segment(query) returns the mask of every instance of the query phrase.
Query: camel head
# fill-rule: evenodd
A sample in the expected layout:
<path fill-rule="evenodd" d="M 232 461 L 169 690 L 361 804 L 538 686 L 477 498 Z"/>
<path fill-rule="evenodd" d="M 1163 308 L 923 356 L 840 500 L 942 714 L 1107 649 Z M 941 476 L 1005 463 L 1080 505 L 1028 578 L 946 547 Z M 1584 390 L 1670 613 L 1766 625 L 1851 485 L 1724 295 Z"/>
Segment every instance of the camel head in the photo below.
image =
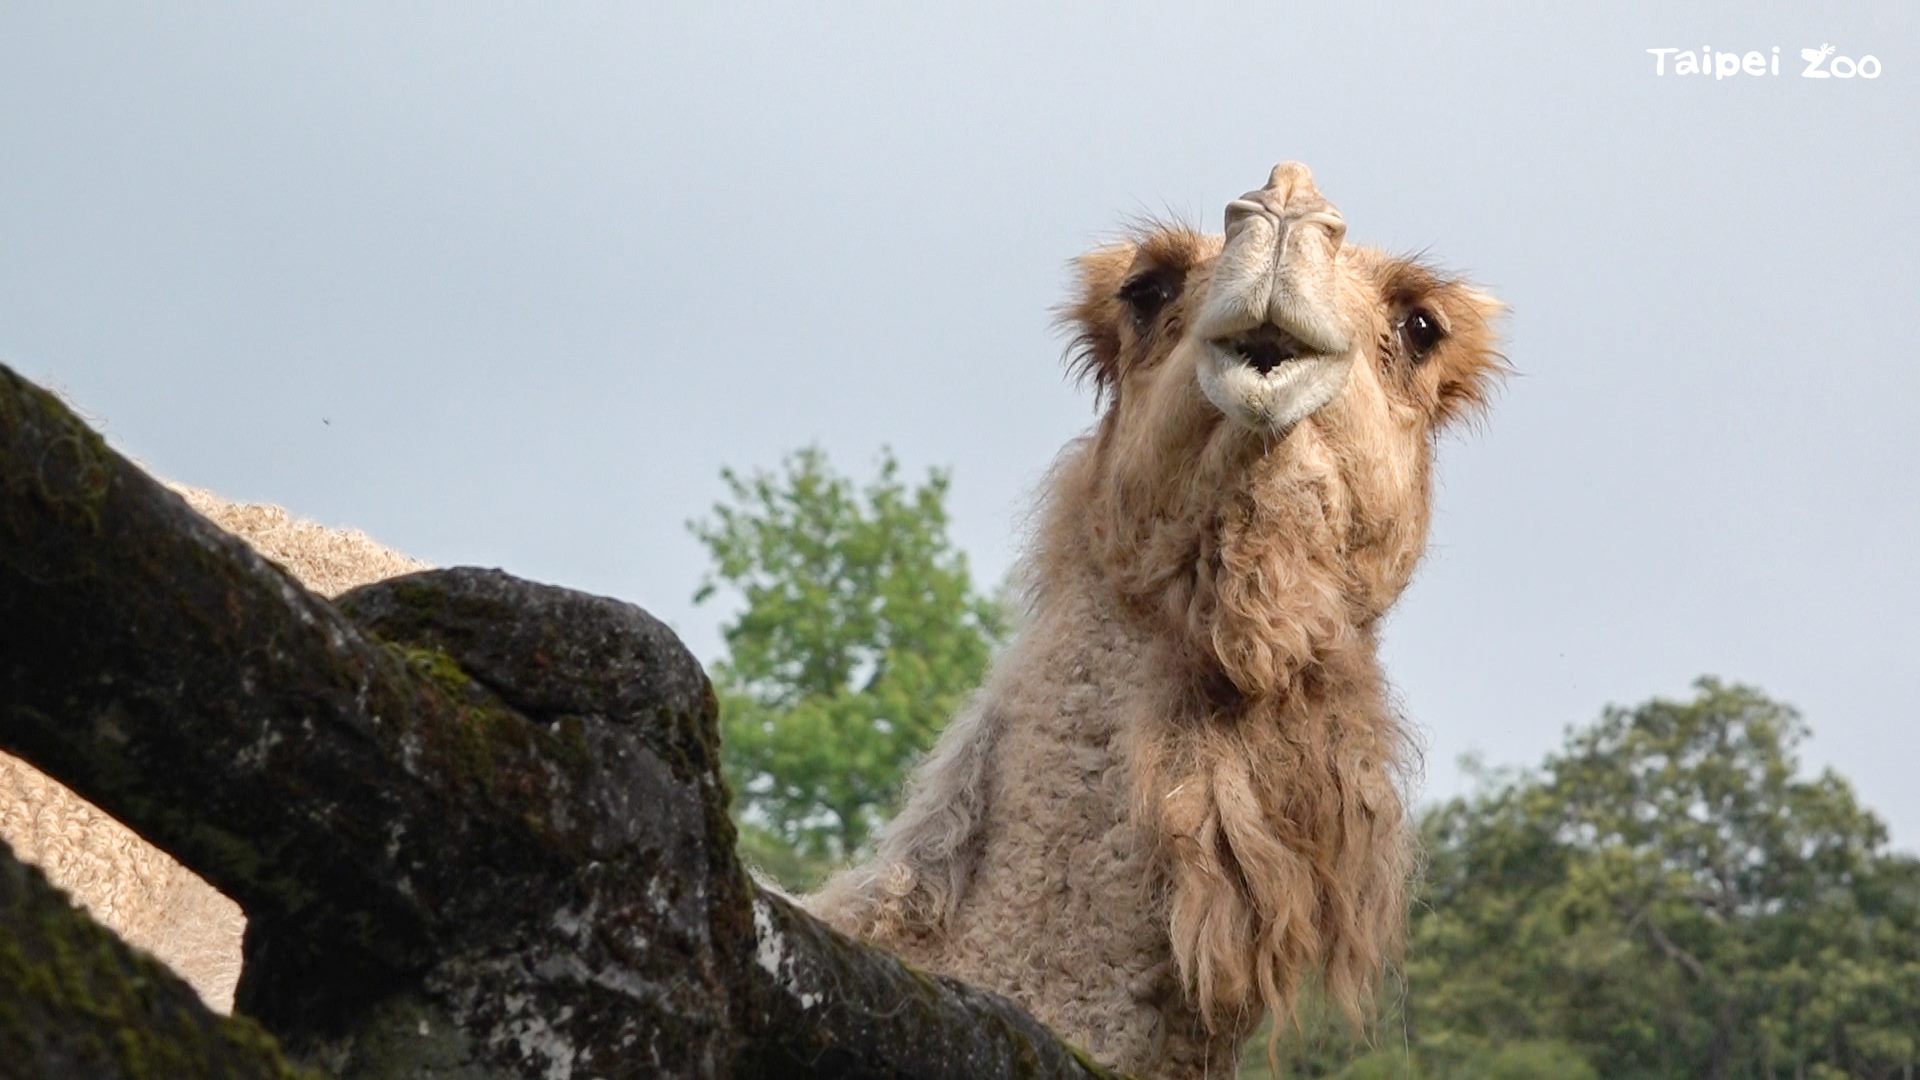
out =
<path fill-rule="evenodd" d="M 1321 611 L 1292 613 L 1369 624 L 1404 590 L 1426 541 L 1434 438 L 1449 425 L 1478 412 L 1504 368 L 1492 329 L 1500 303 L 1425 263 L 1348 243 L 1346 221 L 1299 163 L 1274 167 L 1265 185 L 1227 203 L 1224 237 L 1156 225 L 1080 259 L 1081 292 L 1065 314 L 1076 335 L 1074 364 L 1095 383 L 1106 403 L 1082 510 L 1093 513 L 1096 545 L 1126 592 L 1192 624 L 1196 649 L 1213 657 L 1242 692 L 1277 690 L 1285 660 L 1237 631 L 1264 633 L 1274 626 L 1234 627 L 1227 578 L 1283 559 L 1294 564 L 1258 586 L 1301 585 L 1302 558 L 1326 570 L 1321 583 L 1340 596 L 1291 597 L 1282 609 L 1319 599 Z M 1269 605 L 1240 613 L 1263 625 L 1284 615 Z M 1243 608 L 1283 597 L 1243 596 Z"/>

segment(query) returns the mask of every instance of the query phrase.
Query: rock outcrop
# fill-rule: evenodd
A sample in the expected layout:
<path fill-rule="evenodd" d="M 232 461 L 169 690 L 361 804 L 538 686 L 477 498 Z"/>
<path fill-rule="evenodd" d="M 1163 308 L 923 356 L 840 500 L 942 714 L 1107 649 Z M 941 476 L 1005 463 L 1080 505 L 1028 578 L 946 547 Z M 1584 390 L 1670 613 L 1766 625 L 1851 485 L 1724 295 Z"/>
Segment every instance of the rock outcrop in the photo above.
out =
<path fill-rule="evenodd" d="M 664 626 L 634 606 L 481 570 L 423 571 L 324 601 L 117 455 L 50 395 L 0 366 L 0 746 L 72 788 L 236 900 L 249 920 L 234 1019 L 211 1015 L 179 980 L 82 920 L 30 871 L 0 850 L 0 1060 L 31 1075 L 149 1075 L 218 1051 L 163 1075 L 284 1075 L 298 1067 L 357 1077 L 1086 1076 L 1102 1073 L 1012 1003 L 850 942 L 751 881 L 737 863 L 718 764 L 714 696 L 700 667 Z"/>

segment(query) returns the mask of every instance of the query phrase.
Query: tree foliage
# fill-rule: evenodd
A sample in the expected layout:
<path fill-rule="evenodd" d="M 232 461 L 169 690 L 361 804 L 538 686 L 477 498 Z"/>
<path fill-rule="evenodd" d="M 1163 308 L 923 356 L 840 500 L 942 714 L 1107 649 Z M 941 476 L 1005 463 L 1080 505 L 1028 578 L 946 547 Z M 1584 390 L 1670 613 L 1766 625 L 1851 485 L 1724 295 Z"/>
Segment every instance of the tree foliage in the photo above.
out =
<path fill-rule="evenodd" d="M 1372 1075 L 1365 1067 L 1414 1076 L 1571 1075 L 1564 1061 L 1547 1072 L 1526 1072 L 1529 1056 L 1571 1060 L 1608 1077 L 1907 1077 L 1920 1058 L 1920 862 L 1888 850 L 1885 827 L 1830 770 L 1805 776 L 1796 754 L 1808 731 L 1797 712 L 1748 688 L 1703 678 L 1690 699 L 1608 709 L 1595 724 L 1578 730 L 1536 771 L 1482 775 L 1478 792 L 1434 808 L 1423 822 L 1431 863 L 1413 922 L 1403 993 L 1391 1000 L 1375 1049 L 1315 1025 L 1287 1044 L 1290 1076 Z"/>
<path fill-rule="evenodd" d="M 904 482 L 894 456 L 884 454 L 876 477 L 862 485 L 835 472 L 823 451 L 809 447 L 790 456 L 776 472 L 722 473 L 728 497 L 691 528 L 713 557 L 713 568 L 694 599 L 700 603 L 728 591 L 742 604 L 723 630 L 729 656 L 711 669 L 722 703 L 723 747 L 745 854 L 791 886 L 809 886 L 826 864 L 863 854 L 875 828 L 897 797 L 906 771 L 981 679 L 1004 622 L 995 602 L 974 589 L 965 558 L 948 538 L 947 474 L 935 469 L 919 485 Z"/>

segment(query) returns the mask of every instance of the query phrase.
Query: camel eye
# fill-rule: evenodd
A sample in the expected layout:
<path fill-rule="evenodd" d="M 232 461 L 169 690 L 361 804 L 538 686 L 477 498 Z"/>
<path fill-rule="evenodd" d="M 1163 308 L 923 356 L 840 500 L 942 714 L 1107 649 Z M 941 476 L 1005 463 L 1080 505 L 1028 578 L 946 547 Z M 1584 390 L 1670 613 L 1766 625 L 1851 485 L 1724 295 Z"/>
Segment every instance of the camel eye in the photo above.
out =
<path fill-rule="evenodd" d="M 1181 281 L 1176 273 L 1163 267 L 1134 274 L 1121 287 L 1117 295 L 1130 307 L 1139 323 L 1148 324 L 1179 293 Z"/>
<path fill-rule="evenodd" d="M 1416 361 L 1423 359 L 1447 334 L 1435 315 L 1425 309 L 1415 309 L 1405 317 L 1401 325 L 1401 333 L 1411 357 Z"/>

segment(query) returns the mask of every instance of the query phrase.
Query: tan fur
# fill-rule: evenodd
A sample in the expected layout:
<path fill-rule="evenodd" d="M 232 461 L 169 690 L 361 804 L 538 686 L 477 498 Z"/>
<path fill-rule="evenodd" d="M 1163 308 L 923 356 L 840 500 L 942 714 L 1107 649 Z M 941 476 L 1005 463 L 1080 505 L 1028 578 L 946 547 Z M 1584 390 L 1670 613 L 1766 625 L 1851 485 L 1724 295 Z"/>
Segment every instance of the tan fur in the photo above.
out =
<path fill-rule="evenodd" d="M 1107 405 L 1094 434 L 1067 447 L 1046 486 L 1044 523 L 1027 557 L 1033 613 L 973 704 L 920 769 L 873 862 L 840 874 L 808 903 L 842 931 L 895 948 L 913 961 L 1008 994 L 1106 1063 L 1153 1077 L 1232 1075 L 1238 1045 L 1265 1009 L 1289 1017 L 1302 980 L 1317 978 L 1356 1022 L 1367 1015 L 1381 971 L 1399 952 L 1415 857 L 1403 790 L 1417 757 L 1376 662 L 1378 621 L 1406 586 L 1426 542 L 1435 433 L 1482 403 L 1503 366 L 1490 329 L 1498 304 L 1422 265 L 1351 246 L 1338 251 L 1339 305 L 1356 332 L 1359 357 L 1337 398 L 1279 436 L 1229 422 L 1197 389 L 1193 321 L 1222 241 L 1181 228 L 1147 227 L 1135 239 L 1081 259 L 1081 293 L 1065 312 L 1076 335 L 1075 367 L 1094 381 Z M 1121 298 L 1129 283 L 1154 273 L 1179 285 L 1178 297 L 1144 323 Z M 1398 324 L 1415 307 L 1430 312 L 1450 333 L 1416 364 Z"/>
<path fill-rule="evenodd" d="M 0 753 L 0 838 L 19 858 L 36 865 L 92 915 L 128 943 L 151 952 L 192 985 L 211 1009 L 229 1012 L 241 966 L 241 941 L 246 919 L 238 906 L 189 870 L 109 816 L 23 761 Z M 247 541 L 318 593 L 333 595 L 364 583 L 424 568 L 423 564 L 387 549 L 358 531 L 330 529 L 296 518 L 275 506 L 230 503 L 200 489 L 175 487 L 195 510 Z"/>

